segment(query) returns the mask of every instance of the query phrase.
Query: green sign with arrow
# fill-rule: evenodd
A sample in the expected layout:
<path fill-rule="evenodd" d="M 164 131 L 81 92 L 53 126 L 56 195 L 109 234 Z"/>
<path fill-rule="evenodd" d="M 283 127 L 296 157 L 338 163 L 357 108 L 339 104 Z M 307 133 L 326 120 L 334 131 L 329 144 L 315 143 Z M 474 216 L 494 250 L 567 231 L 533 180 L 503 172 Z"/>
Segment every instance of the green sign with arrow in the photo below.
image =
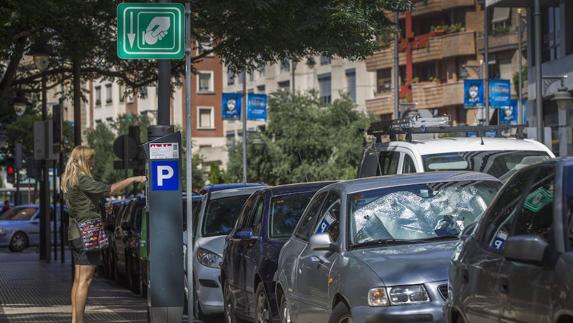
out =
<path fill-rule="evenodd" d="M 119 58 L 124 59 L 181 59 L 184 55 L 184 41 L 185 37 L 184 20 L 184 4 L 174 3 L 120 3 L 117 8 L 117 53 Z"/>

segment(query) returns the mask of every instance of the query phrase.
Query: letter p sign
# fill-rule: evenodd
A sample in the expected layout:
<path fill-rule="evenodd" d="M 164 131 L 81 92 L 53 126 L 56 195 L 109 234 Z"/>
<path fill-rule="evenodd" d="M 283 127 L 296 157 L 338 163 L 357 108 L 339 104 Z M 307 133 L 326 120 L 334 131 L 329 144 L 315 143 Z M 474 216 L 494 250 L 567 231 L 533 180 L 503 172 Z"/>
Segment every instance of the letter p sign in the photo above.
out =
<path fill-rule="evenodd" d="M 152 161 L 152 191 L 174 191 L 178 190 L 179 180 L 179 174 L 178 176 L 179 169 L 178 160 L 174 160 L 170 161 Z"/>

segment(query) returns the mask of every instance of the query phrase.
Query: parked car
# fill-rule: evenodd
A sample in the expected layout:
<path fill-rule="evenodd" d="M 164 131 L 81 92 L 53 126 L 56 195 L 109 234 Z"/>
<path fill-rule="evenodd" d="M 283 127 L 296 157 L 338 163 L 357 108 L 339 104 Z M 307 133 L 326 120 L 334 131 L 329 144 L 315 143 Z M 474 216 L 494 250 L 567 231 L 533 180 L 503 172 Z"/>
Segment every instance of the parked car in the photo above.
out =
<path fill-rule="evenodd" d="M 573 157 L 545 162 L 525 168 L 515 174 L 499 193 L 478 224 L 475 230 L 461 243 L 452 260 L 449 279 L 449 296 L 445 309 L 447 322 L 522 322 L 549 323 L 573 322 L 573 233 Z"/>
<path fill-rule="evenodd" d="M 238 217 L 235 227 L 227 237 L 223 257 L 223 264 L 221 268 L 221 279 L 223 287 L 225 310 L 225 315 L 229 322 L 236 321 L 235 316 L 252 320 L 256 322 L 266 322 L 272 319 L 278 319 L 278 308 L 275 296 L 275 287 L 274 276 L 276 272 L 278 259 L 281 248 L 291 235 L 299 219 L 308 203 L 316 191 L 333 182 L 320 182 L 316 183 L 293 184 L 261 189 L 250 196 Z"/>
<path fill-rule="evenodd" d="M 222 190 L 238 188 L 253 187 L 260 187 L 265 185 L 261 183 L 227 183 L 225 184 L 212 184 L 204 186 L 199 192 L 199 194 L 203 195 L 208 193 Z"/>
<path fill-rule="evenodd" d="M 120 211 L 124 206 L 127 202 L 126 200 L 115 200 L 111 202 L 111 209 L 107 208 L 101 211 L 103 214 L 104 228 L 108 236 L 110 243 L 109 247 L 102 250 L 102 272 L 105 277 L 110 278 L 114 278 L 114 254 L 113 250 L 114 232 L 116 218 Z"/>
<path fill-rule="evenodd" d="M 363 156 L 358 172 L 359 177 L 440 171 L 471 171 L 484 172 L 501 179 L 505 180 L 516 171 L 528 165 L 555 157 L 551 150 L 544 145 L 531 139 L 481 137 L 457 137 L 433 138 L 433 134 L 408 134 L 413 137 L 406 141 L 394 140 L 385 143 L 377 142 L 367 147 L 364 151 Z M 459 135 L 459 127 L 441 126 L 439 131 L 448 132 L 452 135 Z M 431 121 L 438 118 L 428 118 L 424 121 Z M 422 122 L 413 120 L 409 121 L 414 124 Z"/>
<path fill-rule="evenodd" d="M 479 217 L 493 198 L 501 185 L 498 179 L 488 174 L 473 172 L 439 172 L 367 178 L 332 184 L 317 192 L 307 207 L 293 234 L 281 251 L 278 264 L 276 296 L 279 303 L 281 322 L 313 323 L 320 322 L 443 322 L 443 307 L 447 294 L 448 265 L 460 232 Z"/>
<path fill-rule="evenodd" d="M 35 246 L 39 245 L 40 239 L 40 210 L 39 205 L 23 205 L 15 206 L 4 212 L 0 216 L 0 247 L 7 247 L 13 252 L 20 252 L 31 246 Z M 50 229 L 52 233 L 52 243 L 54 243 L 53 232 L 54 223 L 53 222 L 53 207 L 50 206 L 51 214 Z M 59 215 L 56 224 L 59 231 L 60 226 Z"/>
<path fill-rule="evenodd" d="M 132 232 L 130 233 L 133 210 L 135 206 L 134 198 L 126 199 L 124 206 L 119 209 L 119 213 L 116 217 L 114 227 L 113 240 L 111 240 L 114 257 L 114 279 L 119 283 L 124 285 L 129 288 L 131 288 L 128 274 L 128 245 Z"/>
<path fill-rule="evenodd" d="M 217 314 L 223 312 L 223 303 L 222 288 L 220 284 L 220 267 L 222 259 L 222 254 L 226 235 L 234 228 L 236 219 L 248 197 L 254 192 L 258 190 L 263 186 L 248 186 L 244 187 L 209 192 L 204 196 L 201 209 L 194 234 L 195 239 L 192 257 L 193 263 L 194 290 L 198 316 Z M 185 289 L 187 290 L 187 283 Z"/>

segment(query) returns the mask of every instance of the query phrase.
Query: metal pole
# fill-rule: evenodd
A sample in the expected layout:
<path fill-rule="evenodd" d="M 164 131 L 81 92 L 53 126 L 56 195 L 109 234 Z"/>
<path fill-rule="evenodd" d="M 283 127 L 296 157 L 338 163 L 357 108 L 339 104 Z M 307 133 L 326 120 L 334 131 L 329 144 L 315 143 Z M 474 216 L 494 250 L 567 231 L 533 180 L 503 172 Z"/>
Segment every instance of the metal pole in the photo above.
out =
<path fill-rule="evenodd" d="M 14 202 L 15 205 L 20 205 L 20 194 L 21 196 L 20 187 L 20 183 L 19 168 L 16 168 L 15 173 L 16 192 L 16 195 L 14 200 L 15 204 Z"/>
<path fill-rule="evenodd" d="M 80 63 L 77 59 L 73 59 L 73 93 L 74 115 L 74 146 L 78 146 L 82 144 L 81 131 L 81 67 Z"/>
<path fill-rule="evenodd" d="M 40 260 L 45 260 L 48 264 L 50 261 L 50 242 L 49 209 L 50 190 L 49 185 L 49 175 L 48 160 L 41 160 L 42 170 L 42 180 L 40 183 L 40 237 L 41 240 L 40 245 Z M 47 121 L 47 99 L 46 78 L 42 76 L 42 120 Z"/>
<path fill-rule="evenodd" d="M 247 99 L 246 71 L 247 70 L 243 70 L 243 84 L 242 107 L 241 115 L 242 125 L 242 130 L 243 138 L 242 147 L 243 155 L 242 153 L 243 165 L 243 182 L 247 184 L 247 139 L 248 141 L 247 134 L 247 113 L 248 109 L 247 104 L 248 100 Z"/>
<path fill-rule="evenodd" d="M 523 88 L 522 71 L 523 67 L 522 52 L 522 31 L 523 27 L 522 24 L 522 20 L 521 9 L 518 12 L 518 70 L 518 124 L 524 124 L 524 114 L 522 102 L 523 100 Z"/>
<path fill-rule="evenodd" d="M 483 73 L 484 79 L 483 79 L 485 103 L 485 119 L 486 119 L 485 123 L 487 126 L 490 122 L 490 113 L 489 108 L 490 104 L 489 95 L 489 51 L 489 8 L 486 6 L 484 6 L 484 63 L 485 65 L 483 69 Z"/>
<path fill-rule="evenodd" d="M 193 243 L 192 188 L 192 122 L 191 99 L 191 52 L 192 48 L 191 33 L 191 7 L 188 1 L 185 5 L 186 37 L 185 41 L 186 45 L 185 56 L 185 89 L 186 125 L 186 193 L 187 237 L 187 273 L 186 273 L 188 288 L 187 309 L 188 307 L 188 322 L 193 322 L 194 314 L 194 307 L 193 254 L 194 247 Z"/>
<path fill-rule="evenodd" d="M 542 143 L 544 143 L 543 118 L 543 101 L 542 57 L 541 18 L 542 13 L 541 12 L 540 0 L 534 0 L 534 38 L 535 64 L 536 86 L 536 112 L 537 140 Z"/>
<path fill-rule="evenodd" d="M 295 80 L 295 74 L 297 66 L 297 63 L 294 59 L 291 64 L 291 75 L 292 91 L 293 95 L 296 91 Z"/>
<path fill-rule="evenodd" d="M 58 215 L 57 202 L 57 170 L 56 172 L 57 166 L 57 162 L 55 159 L 53 162 L 53 172 L 52 179 L 53 183 L 52 184 L 53 190 L 52 194 L 53 198 L 53 208 L 52 212 L 53 216 L 53 236 L 54 246 L 53 250 L 54 256 L 54 260 L 58 260 L 58 243 L 57 239 L 58 235 L 57 224 Z"/>
<path fill-rule="evenodd" d="M 400 103 L 399 92 L 400 84 L 399 61 L 399 14 L 397 11 L 395 14 L 395 22 L 397 30 L 394 34 L 393 44 L 394 48 L 393 56 L 394 56 L 393 74 L 394 92 L 394 118 L 397 119 L 399 118 L 399 107 Z"/>
<path fill-rule="evenodd" d="M 170 110 L 171 90 L 170 86 L 171 78 L 171 64 L 170 60 L 164 59 L 160 59 L 159 62 L 158 89 L 158 105 L 157 124 L 170 126 Z M 170 3 L 170 0 L 160 0 L 159 3 Z"/>

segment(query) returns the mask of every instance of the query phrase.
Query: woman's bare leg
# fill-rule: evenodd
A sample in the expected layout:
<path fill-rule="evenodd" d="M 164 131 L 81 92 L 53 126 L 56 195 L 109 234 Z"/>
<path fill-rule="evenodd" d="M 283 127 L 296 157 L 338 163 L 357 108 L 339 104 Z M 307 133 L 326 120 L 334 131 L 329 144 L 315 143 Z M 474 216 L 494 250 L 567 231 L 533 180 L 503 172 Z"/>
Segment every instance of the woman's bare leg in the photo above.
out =
<path fill-rule="evenodd" d="M 72 288 L 71 292 L 71 296 L 72 316 L 72 323 L 76 323 L 76 305 L 75 307 L 76 301 L 75 302 L 76 297 L 77 287 L 79 279 L 79 266 L 75 264 L 74 269 L 74 279 Z"/>
<path fill-rule="evenodd" d="M 86 265 L 77 265 L 76 268 L 79 273 L 79 277 L 78 277 L 75 295 L 75 300 L 74 304 L 75 308 L 75 320 L 73 320 L 73 323 L 83 323 L 85 310 L 89 288 L 95 272 L 96 266 Z"/>

